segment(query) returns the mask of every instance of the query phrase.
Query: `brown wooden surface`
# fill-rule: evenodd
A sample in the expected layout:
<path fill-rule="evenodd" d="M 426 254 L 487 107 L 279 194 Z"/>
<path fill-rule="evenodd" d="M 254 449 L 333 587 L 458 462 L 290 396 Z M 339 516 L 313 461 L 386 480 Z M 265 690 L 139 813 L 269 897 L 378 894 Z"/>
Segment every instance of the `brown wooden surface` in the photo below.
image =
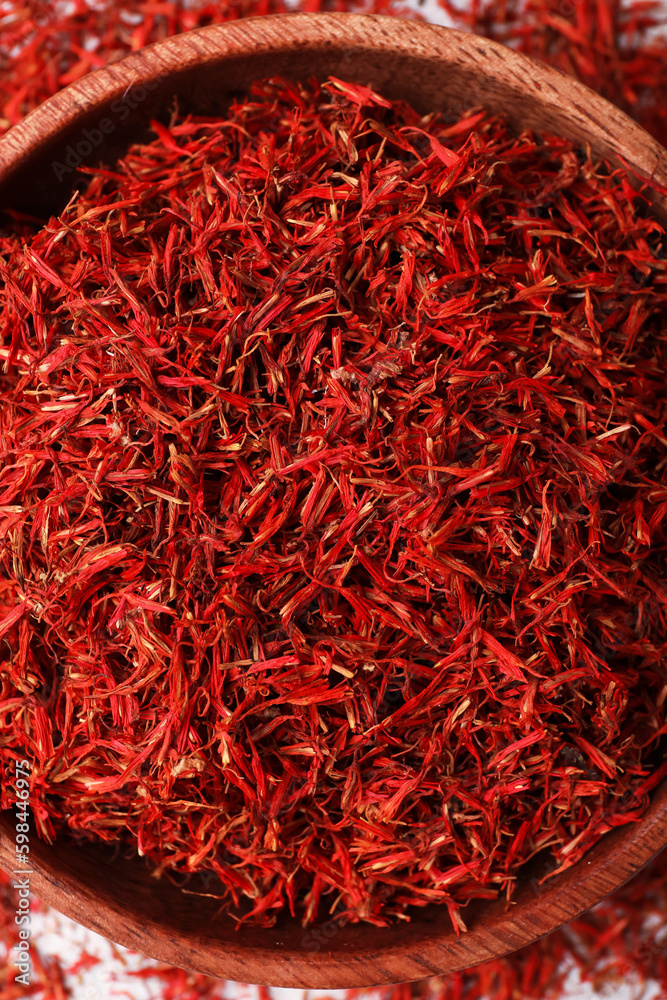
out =
<path fill-rule="evenodd" d="M 0 140 L 0 205 L 41 213 L 62 207 L 74 179 L 74 172 L 58 177 L 53 165 L 66 163 L 67 151 L 98 131 L 101 121 L 111 122 L 112 130 L 84 161 L 97 162 L 101 150 L 109 161 L 145 132 L 151 117 L 165 117 L 176 99 L 181 110 L 214 113 L 224 110 L 231 96 L 243 93 L 251 80 L 276 74 L 295 79 L 331 75 L 376 86 L 387 97 L 407 99 L 422 111 L 445 110 L 455 116 L 478 103 L 506 116 L 518 128 L 530 127 L 570 137 L 614 161 L 624 158 L 631 170 L 667 185 L 667 154 L 652 138 L 620 111 L 582 85 L 559 72 L 477 36 L 391 17 L 338 14 L 297 14 L 247 19 L 207 28 L 166 39 L 86 77 L 52 97 Z M 667 218 L 662 200 L 656 209 Z"/>
<path fill-rule="evenodd" d="M 171 38 L 82 79 L 45 103 L 0 140 L 0 208 L 13 207 L 39 214 L 60 209 L 67 199 L 76 174 L 53 169 L 66 162 L 67 151 L 100 129 L 104 119 L 113 126 L 84 162 L 112 159 L 145 133 L 151 117 L 164 117 L 176 97 L 182 111 L 221 112 L 233 95 L 242 93 L 253 79 L 279 74 L 295 79 L 331 75 L 375 86 L 389 97 L 406 99 L 422 110 L 445 110 L 453 116 L 478 103 L 507 116 L 516 128 L 530 127 L 571 137 L 616 163 L 623 159 L 640 177 L 652 175 L 667 187 L 667 153 L 625 115 L 575 81 L 486 40 L 453 31 L 393 18 L 302 14 L 238 21 Z M 456 937 L 444 906 L 414 911 L 412 922 L 383 929 L 361 925 L 324 929 L 331 935 L 318 951 L 312 931 L 284 919 L 274 929 L 235 928 L 232 922 L 218 915 L 214 900 L 187 895 L 169 883 L 152 878 L 143 862 L 115 860 L 100 846 L 47 845 L 31 838 L 32 890 L 57 909 L 114 940 L 173 964 L 240 981 L 306 988 L 357 987 L 412 980 L 465 967 L 514 950 L 553 930 L 614 890 L 667 844 L 667 782 L 658 790 L 645 820 L 607 835 L 578 865 L 540 887 L 543 863 L 526 874 L 509 909 L 503 902 L 475 904 L 465 912 L 469 933 Z M 12 816 L 0 817 L 0 867 L 14 869 Z M 667 201 L 656 197 L 656 213 L 667 220 Z"/>
<path fill-rule="evenodd" d="M 315 928 L 303 929 L 297 921 L 281 919 L 273 929 L 243 927 L 237 931 L 233 921 L 218 915 L 216 900 L 188 895 L 165 880 L 155 880 L 142 860 L 114 860 L 110 850 L 95 846 L 48 845 L 31 836 L 31 889 L 42 899 L 70 917 L 121 944 L 175 965 L 242 982 L 306 988 L 347 988 L 415 980 L 469 966 L 515 950 L 554 930 L 612 892 L 667 844 L 667 785 L 661 787 L 643 821 L 609 833 L 577 865 L 539 886 L 546 865 L 539 861 L 522 879 L 513 903 L 480 901 L 465 910 L 468 932 L 456 937 L 445 907 L 433 906 L 415 910 L 410 923 L 378 928 L 361 924 L 324 928 L 326 944 L 316 951 Z M 0 818 L 0 868 L 15 869 L 13 817 L 5 813 Z"/>

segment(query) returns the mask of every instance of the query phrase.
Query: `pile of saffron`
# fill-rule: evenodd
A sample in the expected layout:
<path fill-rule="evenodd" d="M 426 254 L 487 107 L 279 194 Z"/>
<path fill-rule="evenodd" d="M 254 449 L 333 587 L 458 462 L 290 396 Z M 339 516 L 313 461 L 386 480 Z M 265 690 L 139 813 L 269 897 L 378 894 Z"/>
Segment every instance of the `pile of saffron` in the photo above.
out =
<path fill-rule="evenodd" d="M 523 863 L 551 850 L 557 871 L 573 863 L 610 828 L 640 819 L 667 767 L 663 760 L 667 694 L 664 565 L 666 500 L 664 232 L 624 173 L 590 161 L 563 138 L 517 135 L 475 108 L 454 123 L 333 78 L 324 84 L 261 83 L 221 121 L 175 120 L 113 168 L 97 169 L 60 218 L 5 238 L 0 299 L 0 757 L 32 760 L 31 806 L 38 835 L 126 839 L 159 871 L 214 872 L 222 904 L 236 917 L 268 924 L 285 908 L 307 923 L 324 913 L 382 924 L 426 903 L 443 903 L 460 930 L 466 901 L 510 893 Z"/>
<path fill-rule="evenodd" d="M 461 6 L 458 25 L 522 46 L 523 50 L 578 76 L 619 104 L 629 92 L 627 110 L 664 143 L 667 132 L 664 126 L 667 47 L 664 37 L 649 34 L 662 18 L 661 3 L 581 0 L 570 5 L 560 0 L 510 0 L 501 4 Z M 504 1000 L 520 995 L 537 998 L 564 997 L 561 967 L 575 961 L 585 979 L 609 993 L 622 979 L 624 995 L 640 998 L 646 980 L 660 980 L 662 997 L 667 995 L 663 928 L 667 922 L 665 856 L 585 917 L 585 935 L 575 935 L 580 921 L 506 959 L 442 980 L 428 980 L 411 988 L 414 996 L 479 1000 L 488 994 Z M 4 53 L 0 74 L 1 130 L 20 119 L 35 104 L 91 68 L 158 38 L 214 20 L 225 20 L 246 13 L 267 13 L 262 4 L 250 3 L 245 7 L 222 3 L 156 3 L 127 0 L 91 5 L 79 0 L 67 6 L 52 3 L 12 3 L 4 4 L 0 33 Z M 14 986 L 9 948 L 15 942 L 14 901 L 6 891 L 0 911 L 0 935 L 5 952 L 0 957 L 3 994 L 10 998 L 28 995 L 23 987 Z M 164 997 L 199 998 L 225 995 L 224 985 L 195 979 L 177 969 L 165 970 Z M 62 983 L 62 970 L 40 964 L 31 993 L 48 1000 L 69 995 Z M 408 995 L 404 987 L 383 991 L 383 996 L 396 1000 Z M 393 4 L 379 4 L 384 13 L 395 13 Z M 309 0 L 308 8 L 317 9 L 318 1 Z"/>

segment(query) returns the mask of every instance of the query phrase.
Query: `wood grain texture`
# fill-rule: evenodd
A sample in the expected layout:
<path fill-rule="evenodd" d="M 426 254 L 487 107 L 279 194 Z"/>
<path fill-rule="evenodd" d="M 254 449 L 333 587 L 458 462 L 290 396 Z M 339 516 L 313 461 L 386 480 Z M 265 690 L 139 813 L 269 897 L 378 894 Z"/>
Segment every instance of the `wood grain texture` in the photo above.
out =
<path fill-rule="evenodd" d="M 469 34 L 391 17 L 344 14 L 296 14 L 248 19 L 210 27 L 166 39 L 81 79 L 47 101 L 0 140 L 0 206 L 19 208 L 40 214 L 62 208 L 76 179 L 71 165 L 87 143 L 91 151 L 82 155 L 82 162 L 112 161 L 132 141 L 146 134 L 151 117 L 166 118 L 176 99 L 181 110 L 210 114 L 224 111 L 231 97 L 243 93 L 252 80 L 277 74 L 293 79 L 333 76 L 372 85 L 388 97 L 406 99 L 421 111 L 442 110 L 456 116 L 477 103 L 505 116 L 518 129 L 528 127 L 569 137 L 616 163 L 622 160 L 641 177 L 651 176 L 667 187 L 667 153 L 631 119 L 580 83 L 555 70 L 490 41 Z M 657 199 L 656 211 L 667 219 L 667 202 Z M 102 133 L 101 122 L 111 131 Z"/>
<path fill-rule="evenodd" d="M 546 867 L 544 859 L 527 867 L 512 903 L 479 901 L 465 910 L 468 932 L 456 937 L 445 907 L 433 906 L 413 910 L 411 922 L 380 928 L 357 924 L 340 928 L 323 922 L 304 930 L 296 920 L 282 918 L 272 930 L 245 926 L 236 931 L 234 922 L 218 914 L 215 900 L 187 895 L 164 879 L 156 880 L 141 859 L 121 860 L 108 849 L 94 845 L 48 844 L 31 837 L 31 889 L 42 899 L 70 917 L 117 942 L 174 965 L 241 982 L 304 988 L 351 988 L 414 980 L 459 969 L 511 952 L 554 930 L 611 893 L 667 845 L 667 785 L 661 786 L 643 820 L 608 834 L 576 866 L 540 885 Z M 13 817 L 6 813 L 0 817 L 0 867 L 9 871 L 15 867 Z"/>
<path fill-rule="evenodd" d="M 638 177 L 652 176 L 667 188 L 667 153 L 630 119 L 582 85 L 549 68 L 476 36 L 394 18 L 325 14 L 247 19 L 173 37 L 86 77 L 50 99 L 0 140 L 0 207 L 45 214 L 63 207 L 77 178 L 69 163 L 112 161 L 134 140 L 146 135 L 151 117 L 165 118 L 176 99 L 181 110 L 210 114 L 224 111 L 231 97 L 243 93 L 252 80 L 278 74 L 294 79 L 332 75 L 373 86 L 391 98 L 404 98 L 423 111 L 442 110 L 454 117 L 477 103 L 506 116 L 517 129 L 528 127 L 569 137 L 615 163 L 625 162 Z M 456 937 L 444 906 L 414 910 L 411 922 L 383 929 L 358 924 L 340 928 L 331 923 L 304 930 L 296 921 L 283 919 L 273 929 L 241 928 L 218 914 L 215 900 L 188 895 L 165 880 L 155 880 L 141 859 L 123 860 L 99 846 L 48 845 L 31 838 L 32 889 L 50 905 L 116 941 L 170 963 L 224 978 L 267 985 L 309 988 L 349 988 L 412 980 L 465 967 L 512 951 L 552 931 L 613 891 L 667 844 L 667 782 L 658 791 L 644 820 L 608 834 L 578 865 L 540 887 L 546 864 L 538 860 L 523 873 L 513 904 L 478 902 L 465 910 L 469 933 Z M 0 816 L 0 867 L 14 869 L 13 817 Z M 667 222 L 667 198 L 655 195 L 655 213 Z"/>

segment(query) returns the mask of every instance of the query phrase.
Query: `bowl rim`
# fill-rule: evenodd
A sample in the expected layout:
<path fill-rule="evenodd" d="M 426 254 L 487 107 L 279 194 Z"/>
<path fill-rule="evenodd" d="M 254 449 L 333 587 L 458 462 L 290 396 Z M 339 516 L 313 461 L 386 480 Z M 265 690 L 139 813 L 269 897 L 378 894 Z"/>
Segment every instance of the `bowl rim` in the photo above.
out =
<path fill-rule="evenodd" d="M 120 943 L 167 962 L 218 977 L 277 986 L 330 989 L 374 986 L 419 979 L 462 968 L 512 952 L 563 925 L 617 888 L 667 845 L 667 781 L 663 781 L 642 821 L 607 834 L 581 861 L 540 887 L 536 878 L 527 896 L 508 910 L 489 909 L 466 934 L 457 937 L 449 926 L 446 933 L 428 911 L 415 911 L 411 925 L 396 924 L 386 932 L 353 924 L 340 930 L 330 942 L 313 949 L 303 943 L 307 932 L 289 929 L 297 944 L 283 943 L 281 925 L 262 931 L 264 944 L 257 944 L 257 936 L 221 942 L 215 937 L 212 916 L 208 926 L 188 929 L 173 923 L 168 896 L 153 888 L 167 910 L 158 921 L 136 899 L 135 868 L 120 867 L 128 885 L 109 871 L 98 849 L 46 844 L 34 838 L 31 844 L 31 887 L 47 904 Z M 90 74 L 51 97 L 0 138 L 0 190 L 36 158 L 43 156 L 62 127 L 85 120 L 134 87 L 178 73 L 282 46 L 290 52 L 316 42 L 321 47 L 348 44 L 440 60 L 448 47 L 479 63 L 497 64 L 529 88 L 531 72 L 539 81 L 539 88 L 549 88 L 587 128 L 593 120 L 606 142 L 615 131 L 631 140 L 636 150 L 630 166 L 641 175 L 652 176 L 667 188 L 667 153 L 631 119 L 588 88 L 553 69 L 487 39 L 436 25 L 382 15 L 293 13 L 242 19 L 169 37 Z M 0 816 L 0 867 L 11 872 L 15 867 L 11 817 Z"/>
<path fill-rule="evenodd" d="M 47 843 L 31 836 L 29 880 L 30 892 L 63 915 L 121 945 L 168 964 L 222 979 L 265 986 L 325 990 L 375 987 L 417 981 L 470 967 L 509 955 L 551 933 L 614 893 L 667 846 L 667 781 L 662 781 L 641 821 L 609 831 L 577 864 L 543 883 L 547 865 L 532 866 L 532 875 L 508 909 L 500 900 L 488 905 L 489 918 L 480 900 L 466 934 L 456 935 L 433 905 L 415 913 L 410 924 L 396 922 L 387 929 L 351 923 L 339 929 L 335 921 L 321 921 L 304 929 L 294 920 L 281 920 L 272 928 L 252 928 L 250 936 L 234 929 L 231 918 L 224 918 L 226 935 L 220 939 L 215 906 L 205 906 L 201 922 L 195 926 L 174 919 L 170 907 L 181 890 L 162 881 L 156 883 L 139 857 L 128 860 L 114 858 L 111 851 L 95 844 Z M 26 876 L 26 869 L 16 863 L 14 813 L 0 812 L 0 869 L 15 877 Z M 155 916 L 155 901 L 160 902 L 160 917 Z"/>
<path fill-rule="evenodd" d="M 292 12 L 249 17 L 195 29 L 162 39 L 87 74 L 47 99 L 0 137 L 0 206 L 4 187 L 14 180 L 29 161 L 47 150 L 58 132 L 88 119 L 92 113 L 151 81 L 166 80 L 195 68 L 200 69 L 218 62 L 222 54 L 229 59 L 255 54 L 262 48 L 290 47 L 295 51 L 313 43 L 314 34 L 320 47 L 330 46 L 332 42 L 362 44 L 391 53 L 399 46 L 420 53 L 424 58 L 437 59 L 438 41 L 448 37 L 478 63 L 499 64 L 508 77 L 513 76 L 518 89 L 550 92 L 561 105 L 562 116 L 577 124 L 579 131 L 590 137 L 593 149 L 598 142 L 613 149 L 620 134 L 632 150 L 632 158 L 626 162 L 612 151 L 611 158 L 628 169 L 629 173 L 650 180 L 667 191 L 667 151 L 627 114 L 581 82 L 548 65 L 494 41 L 465 31 L 391 15 L 347 13 L 314 13 Z M 667 223 L 667 205 L 663 197 L 657 197 L 655 207 Z"/>

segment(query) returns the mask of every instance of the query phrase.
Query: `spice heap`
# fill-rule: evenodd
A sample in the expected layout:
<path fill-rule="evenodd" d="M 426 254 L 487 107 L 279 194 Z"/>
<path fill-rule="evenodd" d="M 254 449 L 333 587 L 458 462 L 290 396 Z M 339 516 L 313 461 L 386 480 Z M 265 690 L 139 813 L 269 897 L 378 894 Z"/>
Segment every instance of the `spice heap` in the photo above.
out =
<path fill-rule="evenodd" d="M 645 30 L 629 31 L 629 25 L 657 17 L 659 3 L 580 0 L 570 7 L 561 0 L 524 1 L 483 6 L 480 2 L 462 11 L 462 17 L 475 31 L 508 40 L 507 27 L 510 12 L 514 43 L 575 75 L 590 66 L 585 81 L 619 103 L 627 81 L 648 80 L 640 102 L 630 101 L 629 112 L 664 142 L 667 132 L 659 122 L 666 106 L 664 74 L 667 63 L 667 45 L 663 37 L 650 38 Z M 4 4 L 0 33 L 4 57 L 0 73 L 0 103 L 4 108 L 12 98 L 11 121 L 18 120 L 34 103 L 61 88 L 69 71 L 78 75 L 114 56 L 162 36 L 204 23 L 208 17 L 224 20 L 238 15 L 239 7 L 218 2 L 210 5 L 189 4 L 186 11 L 179 1 L 154 4 L 129 0 L 91 6 L 74 0 L 63 15 L 61 5 L 10 2 Z M 412 988 L 415 996 L 431 996 L 435 988 L 442 997 L 479 999 L 492 993 L 501 1000 L 520 995 L 538 998 L 568 995 L 549 974 L 555 955 L 581 964 L 582 974 L 598 987 L 615 985 L 602 975 L 605 969 L 624 977 L 623 989 L 634 999 L 642 995 L 644 978 L 661 978 L 661 996 L 667 996 L 667 980 L 664 967 L 665 943 L 659 932 L 667 923 L 665 857 L 637 876 L 631 884 L 587 915 L 588 935 L 576 941 L 566 928 L 518 954 L 494 964 L 495 976 L 490 987 L 491 967 L 486 965 L 443 982 L 429 980 Z M 186 974 L 172 969 L 164 995 L 209 996 L 214 985 L 186 984 Z M 3 945 L 12 940 L 14 908 L 8 896 L 0 913 Z M 59 981 L 44 979 L 44 998 L 63 997 Z M 401 986 L 383 993 L 394 1000 L 403 995 Z M 3 975 L 10 977 L 11 962 L 0 960 Z M 249 3 L 247 13 L 262 13 L 260 5 Z M 16 996 L 26 996 L 25 989 L 7 985 L 5 990 L 17 989 Z"/>
<path fill-rule="evenodd" d="M 40 836 L 73 832 L 110 841 L 128 836 L 159 870 L 213 871 L 232 913 L 267 924 L 285 906 L 308 924 L 321 911 L 382 924 L 414 904 L 444 903 L 458 929 L 466 900 L 508 893 L 523 862 L 549 848 L 559 869 L 576 861 L 608 828 L 639 819 L 667 766 L 659 761 L 666 714 L 665 636 L 665 275 L 663 232 L 623 173 L 586 160 L 564 139 L 512 135 L 503 123 L 473 112 L 454 124 L 388 101 L 366 88 L 331 80 L 322 87 L 264 82 L 223 121 L 175 120 L 112 169 L 97 170 L 63 215 L 9 248 L 0 265 L 0 514 L 1 756 L 9 763 L 17 752 L 33 761 L 31 804 Z"/>

